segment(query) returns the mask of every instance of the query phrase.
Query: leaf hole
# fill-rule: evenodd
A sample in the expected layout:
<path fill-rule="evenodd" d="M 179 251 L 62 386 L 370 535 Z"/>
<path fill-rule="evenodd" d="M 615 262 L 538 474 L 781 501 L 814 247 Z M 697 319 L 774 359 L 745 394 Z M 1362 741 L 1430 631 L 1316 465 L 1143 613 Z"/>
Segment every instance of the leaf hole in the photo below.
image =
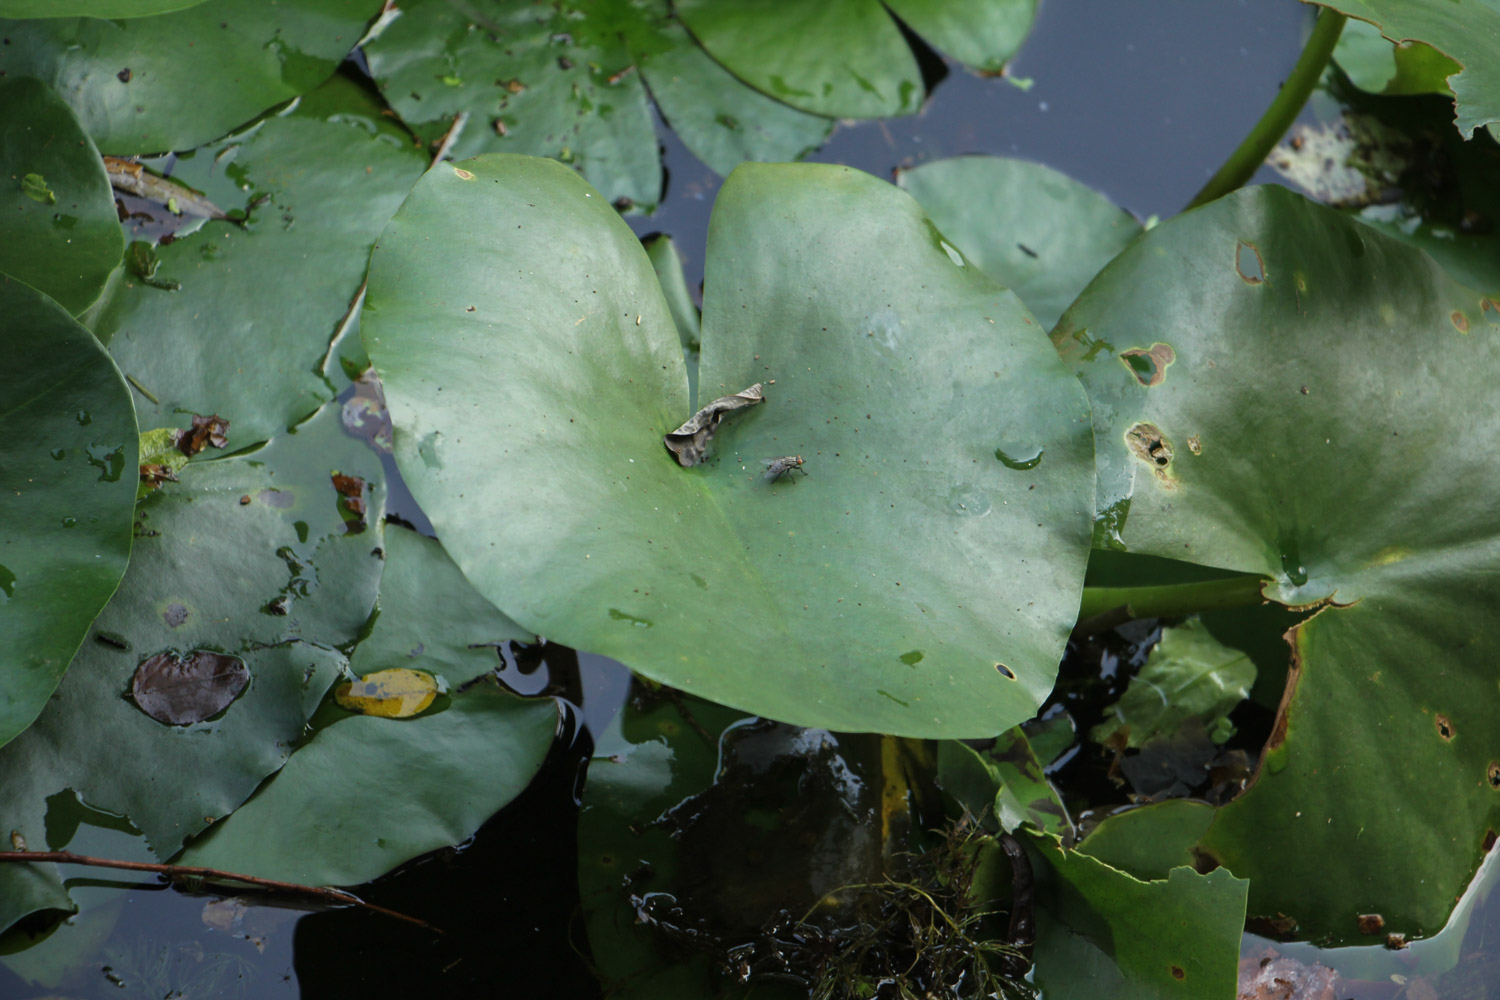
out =
<path fill-rule="evenodd" d="M 997 662 L 995 665 L 995 669 L 1004 677 L 1009 680 L 1015 680 L 1016 676 L 1005 664 Z"/>
<path fill-rule="evenodd" d="M 1492 760 L 1489 764 L 1487 770 L 1487 779 L 1490 786 L 1493 790 L 1500 791 L 1500 760 Z"/>
<path fill-rule="evenodd" d="M 1451 721 L 1446 715 L 1439 713 L 1435 717 L 1435 723 L 1439 736 L 1446 742 L 1451 741 L 1455 735 L 1455 730 Z"/>
<path fill-rule="evenodd" d="M 1267 276 L 1263 260 L 1256 245 L 1244 241 L 1238 241 L 1236 249 L 1236 271 L 1244 282 L 1251 285 L 1259 285 L 1267 283 Z"/>
<path fill-rule="evenodd" d="M 1176 359 L 1174 349 L 1168 344 L 1157 342 L 1149 348 L 1133 348 L 1120 352 L 1119 357 L 1143 387 L 1154 387 L 1163 383 L 1166 377 L 1167 369 Z"/>

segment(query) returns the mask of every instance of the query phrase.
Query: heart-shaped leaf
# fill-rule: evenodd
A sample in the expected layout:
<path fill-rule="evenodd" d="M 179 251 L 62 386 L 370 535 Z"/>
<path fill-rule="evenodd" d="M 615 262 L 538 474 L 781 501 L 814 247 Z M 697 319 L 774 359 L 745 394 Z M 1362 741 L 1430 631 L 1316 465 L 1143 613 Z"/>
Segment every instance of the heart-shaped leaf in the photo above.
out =
<path fill-rule="evenodd" d="M 125 247 L 110 185 L 97 151 L 81 130 L 71 110 L 54 92 L 35 79 L 0 80 L 0 106 L 6 109 L 0 124 L 0 177 L 7 181 L 0 196 L 0 210 L 5 216 L 7 237 L 0 245 L 0 271 L 40 289 L 76 316 L 97 298 L 110 272 L 118 265 Z"/>
<path fill-rule="evenodd" d="M 137 431 L 127 385 L 101 345 L 54 301 L 22 283 L 0 275 L 0 463 L 6 489 L 0 497 L 0 746 L 17 735 L 41 712 L 87 632 L 88 626 L 116 588 L 129 560 L 137 457 Z"/>
<path fill-rule="evenodd" d="M 218 0 L 155 16 L 110 21 L 101 17 L 55 17 L 37 20 L 0 21 L 0 29 L 9 41 L 0 54 L 0 68 L 10 76 L 34 76 L 52 85 L 75 111 L 84 129 L 103 153 L 124 156 L 191 149 L 219 137 L 275 105 L 311 90 L 328 78 L 359 39 L 366 22 L 379 13 L 379 3 L 362 0 L 281 0 L 275 5 L 256 0 Z"/>
<path fill-rule="evenodd" d="M 1454 282 L 1424 254 L 1277 187 L 1251 188 L 1162 224 L 1129 247 L 1101 273 L 1059 323 L 1053 340 L 1079 371 L 1094 403 L 1101 518 L 1114 545 L 1265 576 L 1268 596 L 1292 606 L 1334 601 L 1294 631 L 1296 657 L 1280 713 L 1254 785 L 1219 812 L 1204 845 L 1251 884 L 1251 912 L 1292 915 L 1308 934 L 1355 937 L 1359 913 L 1383 913 L 1387 929 L 1410 934 L 1439 928 L 1484 855 L 1486 831 L 1500 825 L 1500 698 L 1493 679 L 1500 638 L 1493 607 L 1500 602 L 1500 469 L 1490 455 L 1500 424 L 1500 303 Z"/>
<path fill-rule="evenodd" d="M 573 646 L 614 656 L 644 674 L 716 701 L 799 724 L 924 736 L 993 734 L 1031 715 L 1051 686 L 1062 645 L 1078 605 L 1092 483 L 1082 396 L 1022 307 L 945 243 L 908 195 L 846 167 L 745 164 L 726 183 L 714 212 L 708 253 L 700 397 L 724 395 L 763 381 L 768 401 L 726 419 L 703 466 L 680 468 L 661 440 L 691 414 L 679 338 L 645 252 L 603 197 L 555 162 L 494 155 L 429 172 L 388 227 L 374 255 L 363 332 L 397 423 L 396 458 L 447 548 L 476 587 L 526 628 Z M 807 475 L 773 482 L 763 476 L 762 460 L 800 455 Z"/>

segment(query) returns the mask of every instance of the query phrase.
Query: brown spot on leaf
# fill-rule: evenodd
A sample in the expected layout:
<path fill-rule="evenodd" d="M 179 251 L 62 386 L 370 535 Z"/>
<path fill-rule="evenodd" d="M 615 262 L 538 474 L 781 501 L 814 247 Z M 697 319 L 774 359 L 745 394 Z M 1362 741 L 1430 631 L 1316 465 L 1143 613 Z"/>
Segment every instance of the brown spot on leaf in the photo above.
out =
<path fill-rule="evenodd" d="M 1437 713 L 1434 720 L 1439 735 L 1445 742 L 1451 741 L 1456 734 L 1451 721 L 1445 714 Z"/>
<path fill-rule="evenodd" d="M 1261 915 L 1251 917 L 1246 920 L 1246 930 L 1264 937 L 1276 939 L 1286 939 L 1295 933 L 1298 927 L 1298 922 L 1294 917 L 1278 912 L 1274 917 Z"/>
<path fill-rule="evenodd" d="M 1469 320 L 1466 314 L 1460 310 L 1454 310 L 1450 315 L 1450 320 L 1455 328 L 1461 333 L 1467 334 L 1469 331 Z"/>
<path fill-rule="evenodd" d="M 178 478 L 174 471 L 167 465 L 156 463 L 144 463 L 139 466 L 139 480 L 153 490 L 159 489 L 166 482 L 179 482 Z"/>
<path fill-rule="evenodd" d="M 1198 435 L 1192 435 L 1188 437 L 1186 442 L 1189 450 L 1193 455 L 1200 455 L 1202 450 L 1201 439 Z"/>
<path fill-rule="evenodd" d="M 1393 932 L 1387 935 L 1386 942 L 1386 947 L 1392 950 L 1401 950 L 1407 947 L 1406 935 Z"/>
<path fill-rule="evenodd" d="M 1491 788 L 1500 792 L 1500 761 L 1493 760 L 1488 764 L 1487 773 L 1487 779 Z"/>
<path fill-rule="evenodd" d="M 1160 484 L 1167 489 L 1176 489 L 1177 480 L 1171 475 L 1170 468 L 1174 453 L 1173 447 L 1157 426 L 1148 422 L 1139 422 L 1129 428 L 1125 436 L 1125 443 L 1135 456 L 1150 467 Z"/>
<path fill-rule="evenodd" d="M 1385 923 L 1382 915 L 1377 913 L 1359 914 L 1356 919 L 1359 932 L 1364 935 L 1375 935 L 1384 929 Z"/>
<path fill-rule="evenodd" d="M 1179 981 L 1185 979 L 1185 970 L 1176 965 L 1172 965 L 1170 968 L 1171 975 Z"/>
<path fill-rule="evenodd" d="M 202 451 L 205 446 L 211 445 L 217 449 L 223 449 L 227 444 L 227 432 L 230 422 L 218 415 L 204 416 L 195 413 L 192 418 L 192 428 L 178 432 L 175 443 L 181 453 L 190 457 Z"/>
<path fill-rule="evenodd" d="M 1254 244 L 1244 241 L 1239 241 L 1236 246 L 1236 270 L 1240 278 L 1246 283 L 1253 286 L 1267 283 L 1267 276 L 1263 260 L 1258 249 Z"/>
<path fill-rule="evenodd" d="M 1493 848 L 1497 840 L 1497 832 L 1493 829 L 1487 829 L 1484 837 L 1482 841 L 1482 849 L 1486 854 Z"/>
<path fill-rule="evenodd" d="M 172 628 L 178 628 L 187 621 L 190 616 L 189 608 L 180 603 L 174 602 L 167 605 L 162 614 L 164 623 Z"/>
<path fill-rule="evenodd" d="M 1167 369 L 1175 360 L 1175 351 L 1170 345 L 1158 342 L 1153 344 L 1150 348 L 1133 348 L 1120 352 L 1119 357 L 1121 361 L 1131 372 L 1142 386 L 1154 387 L 1163 383 L 1166 377 Z"/>
<path fill-rule="evenodd" d="M 170 725 L 186 725 L 203 721 L 216 715 L 231 704 L 248 683 L 249 673 L 245 663 L 237 657 L 197 649 L 184 658 L 173 652 L 159 653 L 142 661 L 135 672 L 132 683 L 132 697 L 141 710 L 158 721 Z"/>

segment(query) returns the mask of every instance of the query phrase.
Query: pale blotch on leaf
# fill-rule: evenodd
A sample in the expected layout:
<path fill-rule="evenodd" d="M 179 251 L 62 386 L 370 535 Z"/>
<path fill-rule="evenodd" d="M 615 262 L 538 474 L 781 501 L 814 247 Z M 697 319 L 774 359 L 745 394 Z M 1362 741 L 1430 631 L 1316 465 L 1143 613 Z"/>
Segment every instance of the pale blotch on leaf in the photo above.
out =
<path fill-rule="evenodd" d="M 218 714 L 231 704 L 249 682 L 249 670 L 238 657 L 197 649 L 184 658 L 173 652 L 158 653 L 142 661 L 133 676 L 132 698 L 144 713 L 160 722 L 170 725 L 186 725 L 202 722 Z"/>
<path fill-rule="evenodd" d="M 371 673 L 356 681 L 340 685 L 335 691 L 335 700 L 341 707 L 357 713 L 387 718 L 407 718 L 425 711 L 433 702 L 440 690 L 437 679 L 432 674 L 406 668 L 392 668 Z"/>
<path fill-rule="evenodd" d="M 459 179 L 468 181 L 475 179 L 475 174 L 463 168 L 453 167 L 454 173 Z"/>

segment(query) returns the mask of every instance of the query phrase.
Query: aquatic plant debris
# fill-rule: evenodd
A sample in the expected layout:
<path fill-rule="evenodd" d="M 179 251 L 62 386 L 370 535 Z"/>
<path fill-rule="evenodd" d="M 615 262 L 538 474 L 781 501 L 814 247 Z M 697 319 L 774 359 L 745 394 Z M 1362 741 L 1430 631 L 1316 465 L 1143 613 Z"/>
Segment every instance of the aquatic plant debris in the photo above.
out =
<path fill-rule="evenodd" d="M 194 414 L 192 418 L 192 427 L 179 432 L 175 443 L 182 454 L 190 457 L 202 451 L 207 444 L 219 450 L 227 446 L 227 432 L 230 422 L 226 419 L 216 414 L 209 416 Z"/>
<path fill-rule="evenodd" d="M 236 657 L 204 650 L 195 650 L 185 658 L 171 651 L 159 653 L 142 661 L 133 676 L 132 697 L 139 708 L 150 717 L 167 725 L 186 725 L 201 722 L 218 714 L 231 704 L 249 682 L 249 671 L 244 661 Z"/>
<path fill-rule="evenodd" d="M 335 700 L 342 708 L 362 714 L 386 718 L 402 719 L 417 715 L 429 707 L 440 690 L 437 679 L 430 673 L 406 668 L 390 668 L 369 674 L 356 681 L 340 685 L 335 691 Z"/>
<path fill-rule="evenodd" d="M 227 214 L 209 199 L 181 184 L 147 171 L 142 164 L 119 157 L 103 156 L 102 160 L 111 185 L 114 190 L 144 198 L 168 207 L 174 215 L 190 214 L 216 220 L 228 219 Z"/>
<path fill-rule="evenodd" d="M 717 398 L 699 410 L 687 421 L 662 439 L 666 447 L 682 467 L 692 467 L 701 463 L 709 443 L 725 416 L 731 412 L 764 402 L 762 383 L 757 383 L 740 392 Z"/>

